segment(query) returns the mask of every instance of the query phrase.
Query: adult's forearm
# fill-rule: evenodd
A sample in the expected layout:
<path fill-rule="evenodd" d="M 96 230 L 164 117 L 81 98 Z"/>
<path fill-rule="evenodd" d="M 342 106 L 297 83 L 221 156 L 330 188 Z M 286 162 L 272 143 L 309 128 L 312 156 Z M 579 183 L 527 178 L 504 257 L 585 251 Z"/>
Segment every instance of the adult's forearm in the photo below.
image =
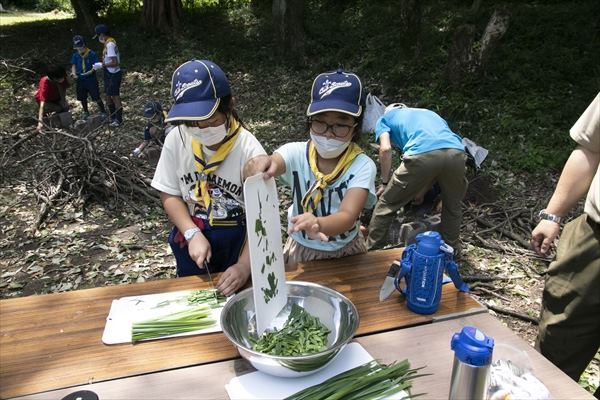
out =
<path fill-rule="evenodd" d="M 561 216 L 565 215 L 568 211 L 572 209 L 581 198 L 585 196 L 589 189 L 593 178 L 598 168 L 600 160 L 600 152 L 593 152 L 579 145 L 571 154 L 564 167 L 555 190 L 546 208 L 546 212 Z"/>

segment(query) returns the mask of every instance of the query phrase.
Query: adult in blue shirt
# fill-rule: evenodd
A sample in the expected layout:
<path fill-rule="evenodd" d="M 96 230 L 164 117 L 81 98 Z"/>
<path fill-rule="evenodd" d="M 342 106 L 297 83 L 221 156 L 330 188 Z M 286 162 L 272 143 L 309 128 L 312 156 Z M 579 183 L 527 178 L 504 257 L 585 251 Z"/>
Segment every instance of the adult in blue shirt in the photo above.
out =
<path fill-rule="evenodd" d="M 375 129 L 375 140 L 380 143 L 379 154 L 381 173 L 381 185 L 377 192 L 379 199 L 370 221 L 367 245 L 370 250 L 383 247 L 386 243 L 389 228 L 398 210 L 410 202 L 419 198 L 437 181 L 441 189 L 442 205 L 441 225 L 439 229 L 444 241 L 460 252 L 460 242 L 459 238 L 462 215 L 461 204 L 467 189 L 467 181 L 465 174 L 467 157 L 461 137 L 450 130 L 446 121 L 434 112 L 426 109 L 410 108 L 400 104 L 389 105 L 383 116 L 377 121 Z M 392 152 L 392 145 L 400 149 L 404 160 L 391 176 Z"/>
<path fill-rule="evenodd" d="M 83 37 L 77 34 L 73 38 L 73 47 L 75 51 L 71 58 L 71 73 L 72 77 L 76 78 L 76 96 L 78 101 L 80 101 L 84 112 L 83 117 L 85 119 L 89 116 L 88 101 L 88 93 L 92 100 L 96 102 L 102 114 L 106 114 L 106 110 L 99 93 L 99 86 L 94 68 L 94 64 L 99 63 L 99 59 L 95 52 L 89 49 L 85 44 Z"/>

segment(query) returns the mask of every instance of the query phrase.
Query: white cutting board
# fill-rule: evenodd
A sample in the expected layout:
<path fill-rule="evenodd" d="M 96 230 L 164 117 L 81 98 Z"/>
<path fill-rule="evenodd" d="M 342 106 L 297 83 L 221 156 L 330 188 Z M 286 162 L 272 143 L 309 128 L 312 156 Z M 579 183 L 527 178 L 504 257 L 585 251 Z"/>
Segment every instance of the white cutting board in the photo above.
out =
<path fill-rule="evenodd" d="M 158 304 L 165 301 L 172 301 L 190 294 L 193 290 L 181 291 L 119 298 L 112 301 L 102 338 L 102 342 L 107 345 L 131 342 L 131 333 L 132 323 L 135 321 L 153 318 L 190 308 L 186 303 L 172 303 L 162 307 L 157 307 Z M 202 334 L 222 331 L 220 324 L 220 315 L 223 307 L 211 309 L 211 318 L 217 322 L 214 326 L 200 330 L 165 336 L 149 340 L 153 340 L 179 336 L 197 335 Z"/>
<path fill-rule="evenodd" d="M 225 388 L 231 400 L 274 399 L 282 399 L 309 387 L 320 383 L 336 375 L 356 367 L 357 367 L 374 359 L 359 343 L 349 343 L 326 368 L 311 375 L 297 378 L 284 378 L 272 376 L 258 371 L 231 379 Z M 408 392 L 402 391 L 391 396 L 387 399 L 400 399 L 408 397 Z"/>
<path fill-rule="evenodd" d="M 279 211 L 279 201 L 275 182 L 273 178 L 265 180 L 262 173 L 254 176 L 247 178 L 244 184 L 244 196 L 251 266 L 252 283 L 258 335 L 262 334 L 267 327 L 269 327 L 279 313 L 287 304 L 288 292 L 286 282 Z"/>

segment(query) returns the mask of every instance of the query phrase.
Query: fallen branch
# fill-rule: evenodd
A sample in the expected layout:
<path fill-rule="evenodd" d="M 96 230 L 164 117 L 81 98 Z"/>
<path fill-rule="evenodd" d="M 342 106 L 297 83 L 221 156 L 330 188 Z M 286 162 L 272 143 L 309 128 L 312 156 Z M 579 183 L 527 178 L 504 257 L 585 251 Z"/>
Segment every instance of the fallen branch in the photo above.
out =
<path fill-rule="evenodd" d="M 508 315 L 536 325 L 539 323 L 538 319 L 525 314 L 519 313 L 515 311 L 510 310 L 495 306 L 490 304 L 486 304 L 487 308 L 496 312 L 502 314 Z"/>
<path fill-rule="evenodd" d="M 512 301 L 508 298 L 499 294 L 492 290 L 487 289 L 483 287 L 478 286 L 475 290 L 491 295 L 509 303 Z"/>

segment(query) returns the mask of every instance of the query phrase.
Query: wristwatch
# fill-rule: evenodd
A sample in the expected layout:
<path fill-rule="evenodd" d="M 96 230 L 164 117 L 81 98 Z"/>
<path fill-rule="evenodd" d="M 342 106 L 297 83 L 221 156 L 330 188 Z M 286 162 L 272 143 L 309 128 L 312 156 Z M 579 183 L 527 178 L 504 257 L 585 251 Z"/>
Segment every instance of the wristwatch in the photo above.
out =
<path fill-rule="evenodd" d="M 548 213 L 547 213 L 545 209 L 539 212 L 538 216 L 539 220 L 548 220 L 556 223 L 559 224 L 561 223 L 563 217 L 554 214 Z"/>
<path fill-rule="evenodd" d="M 186 241 L 190 241 L 193 237 L 196 234 L 201 231 L 200 228 L 196 227 L 194 227 L 189 229 L 184 232 L 184 237 Z"/>

